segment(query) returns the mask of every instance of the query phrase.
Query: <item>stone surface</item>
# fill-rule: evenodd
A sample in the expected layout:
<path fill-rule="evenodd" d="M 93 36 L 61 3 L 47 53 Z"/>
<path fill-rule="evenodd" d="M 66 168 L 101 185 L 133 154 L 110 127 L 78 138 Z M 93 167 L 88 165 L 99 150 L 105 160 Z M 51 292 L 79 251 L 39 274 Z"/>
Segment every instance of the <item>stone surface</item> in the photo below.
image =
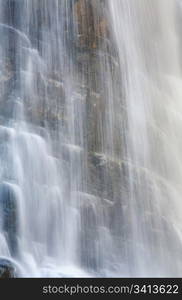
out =
<path fill-rule="evenodd" d="M 98 2 L 96 6 L 94 1 L 82 0 L 77 0 L 74 7 L 74 12 L 77 23 L 78 36 L 77 37 L 77 46 L 80 48 L 89 48 L 94 49 L 98 47 L 100 41 L 108 36 L 108 26 L 106 18 L 105 18 L 101 12 L 102 12 L 102 1 L 100 1 L 100 7 L 99 5 L 100 10 L 96 9 L 98 8 Z"/>
<path fill-rule="evenodd" d="M 17 204 L 17 196 L 11 185 L 5 182 L 0 185 L 0 206 L 3 212 L 2 221 L 3 230 L 5 231 L 11 253 L 15 255 L 17 251 L 17 235 L 18 225 Z"/>
<path fill-rule="evenodd" d="M 17 276 L 16 272 L 16 268 L 14 264 L 9 260 L 8 259 L 0 258 L 0 279 L 5 278 L 3 279 L 8 278 L 15 278 Z"/>

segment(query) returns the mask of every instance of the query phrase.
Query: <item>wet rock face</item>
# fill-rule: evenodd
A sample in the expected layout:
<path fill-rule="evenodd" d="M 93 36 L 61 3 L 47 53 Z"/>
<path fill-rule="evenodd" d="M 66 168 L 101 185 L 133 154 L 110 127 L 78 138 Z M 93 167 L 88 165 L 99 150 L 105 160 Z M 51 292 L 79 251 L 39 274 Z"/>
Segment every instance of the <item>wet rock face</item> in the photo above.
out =
<path fill-rule="evenodd" d="M 6 106 L 4 100 L 5 98 L 6 100 L 11 93 L 13 89 L 15 84 L 14 75 L 12 68 L 12 66 L 10 60 L 6 58 L 7 59 L 1 60 L 0 61 L 1 68 L 0 73 L 0 88 L 1 92 L 0 99 L 0 115 L 5 116 L 7 116 L 7 114 L 11 115 L 11 109 L 7 108 L 7 104 Z"/>
<path fill-rule="evenodd" d="M 9 1 L 4 1 L 4 8 L 5 14 L 7 17 L 7 18 L 9 25 L 13 26 L 17 26 L 19 22 L 19 19 L 17 18 L 16 17 L 15 11 L 19 11 L 17 10 L 21 9 L 21 4 L 20 2 L 22 1 L 11 0 L 7 0 Z"/>
<path fill-rule="evenodd" d="M 107 1 L 101 0 L 66 0 L 71 6 L 69 17 L 72 21 L 67 28 L 62 27 L 64 37 L 70 63 L 75 73 L 81 79 L 78 88 L 76 82 L 74 92 L 75 125 L 80 115 L 76 113 L 84 110 L 83 130 L 84 142 L 83 148 L 67 144 L 69 137 L 68 129 L 72 127 L 73 120 L 69 113 L 70 112 L 67 89 L 63 74 L 61 70 L 61 65 L 50 64 L 49 68 L 44 71 L 39 63 L 43 57 L 42 44 L 44 35 L 51 25 L 42 8 L 52 0 L 40 0 L 35 20 L 31 19 L 31 32 L 29 37 L 33 50 L 33 55 L 28 51 L 23 52 L 25 61 L 32 59 L 32 66 L 33 80 L 27 77 L 29 84 L 27 89 L 19 73 L 19 66 L 14 64 L 15 58 L 19 57 L 18 47 L 14 40 L 20 40 L 23 46 L 25 42 L 18 33 L 7 28 L 0 29 L 15 37 L 10 42 L 9 50 L 11 61 L 5 65 L 3 77 L 0 76 L 0 84 L 5 90 L 1 107 L 7 111 L 1 114 L 13 119 L 15 100 L 12 91 L 23 89 L 18 101 L 24 104 L 24 110 L 25 118 L 28 123 L 48 129 L 52 135 L 55 143 L 56 156 L 63 158 L 66 163 L 66 177 L 68 182 L 66 198 L 71 190 L 71 172 L 73 165 L 80 168 L 80 162 L 87 162 L 87 169 L 83 172 L 81 181 L 85 184 L 78 189 L 85 192 L 84 200 L 80 209 L 80 217 L 82 230 L 80 234 L 80 260 L 83 266 L 90 270 L 96 270 L 100 268 L 100 263 L 97 258 L 100 245 L 96 242 L 100 234 L 98 230 L 100 225 L 105 226 L 109 225 L 116 234 L 120 229 L 114 220 L 122 217 L 122 210 L 119 204 L 121 192 L 122 172 L 120 164 L 109 159 L 106 159 L 103 152 L 102 137 L 106 134 L 103 120 L 109 123 L 106 82 L 108 82 L 103 66 L 107 63 L 108 67 L 111 65 L 112 77 L 116 79 L 115 73 L 118 69 L 118 60 L 114 49 L 112 38 L 109 31 L 109 26 L 106 15 Z M 0 206 L 3 212 L 2 227 L 12 255 L 17 252 L 17 207 L 16 196 L 10 185 L 2 183 L 0 187 Z M 14 270 L 9 261 L 3 261 L 1 269 L 2 277 L 13 277 Z M 60 54 L 57 50 L 61 50 L 50 44 L 46 44 L 57 64 Z M 120 138 L 118 142 L 119 131 L 110 143 L 114 145 L 119 144 L 119 152 L 121 143 Z M 57 140 L 58 128 L 62 135 L 61 146 L 56 144 Z M 17 20 L 10 20 L 10 24 L 19 29 Z M 103 215 L 103 220 L 97 217 L 99 206 Z M 51 34 L 57 38 L 57 34 L 52 23 Z M 16 6 L 12 0 L 11 11 L 14 11 Z M 113 90 L 117 91 L 116 83 L 113 83 Z M 115 102 L 119 96 L 114 94 Z M 40 12 L 40 23 L 37 19 Z M 79 139 L 74 144 L 79 145 Z M 26 69 L 26 63 L 22 65 Z M 116 132 L 118 126 L 114 126 Z M 119 124 L 116 119 L 115 125 Z M 56 2 L 61 4 L 61 0 Z M 35 57 L 39 58 L 38 62 Z"/>
<path fill-rule="evenodd" d="M 108 35 L 108 24 L 106 19 L 104 15 L 103 16 L 104 1 L 100 1 L 99 5 L 95 1 L 81 0 L 77 0 L 75 3 L 74 9 L 74 13 L 76 21 L 77 27 L 77 47 L 82 48 L 89 48 L 94 49 L 98 47 L 99 43 L 99 41 L 107 37 Z M 97 19 L 94 17 L 97 16 Z"/>
<path fill-rule="evenodd" d="M 93 195 L 85 193 L 80 193 L 79 197 L 80 199 L 80 218 L 81 222 L 80 241 L 80 247 L 79 251 L 80 255 L 80 260 L 83 267 L 90 271 L 95 271 L 99 269 L 99 263 L 98 258 L 95 254 L 98 250 L 98 244 L 97 246 L 99 234 L 98 229 L 98 223 L 99 225 L 97 218 L 98 209 L 97 204 L 99 204 L 100 200 L 99 198 L 93 196 Z"/>
<path fill-rule="evenodd" d="M 3 213 L 2 222 L 2 226 L 6 236 L 9 246 L 10 250 L 13 255 L 16 254 L 17 250 L 17 230 L 18 224 L 17 217 L 18 219 L 17 212 L 17 198 L 15 194 L 15 193 L 10 185 L 6 183 L 2 183 L 0 186 L 0 207 Z"/>
<path fill-rule="evenodd" d="M 10 260 L 2 258 L 0 258 L 0 279 L 11 278 L 15 278 L 17 274 L 16 273 L 16 269 L 12 262 Z"/>

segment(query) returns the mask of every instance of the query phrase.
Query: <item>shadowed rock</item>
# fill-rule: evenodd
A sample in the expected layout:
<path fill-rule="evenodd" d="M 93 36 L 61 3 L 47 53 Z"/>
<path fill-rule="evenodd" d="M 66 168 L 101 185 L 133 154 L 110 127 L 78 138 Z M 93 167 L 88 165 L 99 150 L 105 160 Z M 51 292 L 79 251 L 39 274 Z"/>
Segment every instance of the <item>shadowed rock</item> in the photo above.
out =
<path fill-rule="evenodd" d="M 2 258 L 0 258 L 0 278 L 15 278 L 17 275 L 16 267 L 15 266 L 10 260 Z"/>
<path fill-rule="evenodd" d="M 12 254 L 13 256 L 17 251 L 17 196 L 14 190 L 12 185 L 5 182 L 0 184 L 0 206 L 2 210 L 3 214 L 2 221 L 2 225 L 4 232 L 5 232 L 9 247 Z"/>

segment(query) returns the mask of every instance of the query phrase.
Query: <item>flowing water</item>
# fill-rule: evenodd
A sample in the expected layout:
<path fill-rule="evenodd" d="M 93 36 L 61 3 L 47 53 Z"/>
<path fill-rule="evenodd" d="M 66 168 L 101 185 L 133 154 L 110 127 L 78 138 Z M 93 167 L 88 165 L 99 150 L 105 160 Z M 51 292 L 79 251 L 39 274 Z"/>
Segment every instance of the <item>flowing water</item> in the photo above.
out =
<path fill-rule="evenodd" d="M 182 276 L 182 108 L 181 39 L 182 13 L 182 2 L 178 0 L 0 0 L 0 258 L 6 258 L 17 266 L 18 276 L 27 277 L 85 277 L 96 276 L 100 277 L 147 276 Z"/>

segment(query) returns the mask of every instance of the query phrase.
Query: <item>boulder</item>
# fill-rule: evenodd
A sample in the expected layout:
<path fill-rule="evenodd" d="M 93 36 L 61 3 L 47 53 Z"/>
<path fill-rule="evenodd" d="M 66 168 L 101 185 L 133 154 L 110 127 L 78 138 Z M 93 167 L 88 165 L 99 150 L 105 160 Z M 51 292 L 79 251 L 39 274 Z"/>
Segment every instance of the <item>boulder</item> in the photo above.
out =
<path fill-rule="evenodd" d="M 16 268 L 14 264 L 9 259 L 1 258 L 0 258 L 0 278 L 15 278 L 16 276 Z"/>

